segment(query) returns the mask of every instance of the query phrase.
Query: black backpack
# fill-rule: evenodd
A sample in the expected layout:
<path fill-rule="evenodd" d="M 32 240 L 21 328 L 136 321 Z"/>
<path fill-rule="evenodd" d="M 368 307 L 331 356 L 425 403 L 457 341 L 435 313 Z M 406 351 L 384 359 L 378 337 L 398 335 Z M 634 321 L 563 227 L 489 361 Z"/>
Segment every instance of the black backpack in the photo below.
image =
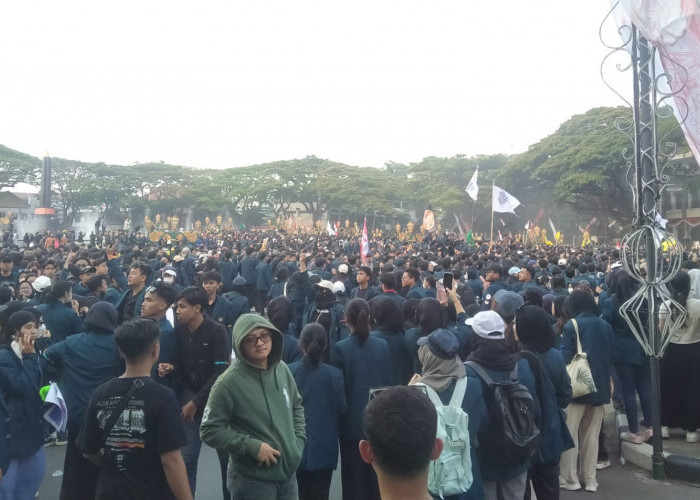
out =
<path fill-rule="evenodd" d="M 519 383 L 517 374 L 518 366 L 517 362 L 507 381 L 495 382 L 491 379 L 480 365 L 472 361 L 465 363 L 472 368 L 488 387 L 491 393 L 491 397 L 487 399 L 491 426 L 489 432 L 479 435 L 479 446 L 487 451 L 492 460 L 491 465 L 521 464 L 530 459 L 535 452 L 541 439 L 541 435 L 535 421 L 533 397 L 527 387 Z"/>

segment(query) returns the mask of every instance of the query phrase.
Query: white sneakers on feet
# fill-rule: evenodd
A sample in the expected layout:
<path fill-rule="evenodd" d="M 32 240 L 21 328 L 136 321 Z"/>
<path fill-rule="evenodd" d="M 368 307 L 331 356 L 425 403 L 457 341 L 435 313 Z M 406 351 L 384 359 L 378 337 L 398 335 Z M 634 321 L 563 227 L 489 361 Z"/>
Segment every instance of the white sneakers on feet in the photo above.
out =
<path fill-rule="evenodd" d="M 691 443 L 696 443 L 700 441 L 700 436 L 698 432 L 688 432 L 686 435 L 686 442 Z"/>
<path fill-rule="evenodd" d="M 627 432 L 622 432 L 620 435 L 620 439 L 627 442 L 635 444 L 640 444 L 643 442 L 642 437 L 639 433 L 633 433 L 626 431 Z"/>
<path fill-rule="evenodd" d="M 610 467 L 611 465 L 610 461 L 609 459 L 606 459 L 602 460 L 598 460 L 596 464 L 596 469 L 598 470 L 602 470 Z"/>
<path fill-rule="evenodd" d="M 651 427 L 643 427 L 644 431 L 642 433 L 642 441 L 644 442 L 648 442 L 653 436 L 653 428 Z"/>
<path fill-rule="evenodd" d="M 662 426 L 661 429 L 661 433 L 662 439 L 669 439 L 670 437 L 669 429 L 668 426 Z"/>
<path fill-rule="evenodd" d="M 580 483 L 569 483 L 565 482 L 560 479 L 559 483 L 559 487 L 566 490 L 571 491 L 576 491 L 581 489 L 581 487 Z"/>
<path fill-rule="evenodd" d="M 590 492 L 597 492 L 597 485 L 592 485 L 586 484 L 585 487 L 585 491 Z"/>

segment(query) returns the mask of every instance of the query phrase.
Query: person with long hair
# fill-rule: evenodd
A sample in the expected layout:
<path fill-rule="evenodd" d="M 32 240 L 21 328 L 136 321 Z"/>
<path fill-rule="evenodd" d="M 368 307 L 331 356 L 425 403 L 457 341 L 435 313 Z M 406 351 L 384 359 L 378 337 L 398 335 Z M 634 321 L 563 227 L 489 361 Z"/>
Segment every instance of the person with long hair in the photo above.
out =
<path fill-rule="evenodd" d="M 690 298 L 691 288 L 691 279 L 688 273 L 680 271 L 670 282 L 673 299 L 686 309 L 687 315 L 683 324 L 672 336 L 662 360 L 661 373 L 661 405 L 662 437 L 669 437 L 668 428 L 682 428 L 686 433 L 686 442 L 700 442 L 698 430 L 700 426 L 700 299 Z M 659 328 L 664 328 L 666 322 L 675 320 L 672 315 L 669 319 L 668 307 L 663 305 L 660 313 Z"/>
<path fill-rule="evenodd" d="M 538 394 L 543 416 L 543 424 L 541 430 L 542 439 L 532 459 L 532 464 L 528 472 L 528 477 L 538 500 L 559 500 L 559 464 L 561 453 L 574 445 L 565 420 L 560 411 L 569 405 L 572 395 L 571 381 L 567 372 L 562 353 L 558 348 L 559 338 L 551 326 L 550 316 L 540 307 L 526 304 L 516 311 L 513 327 L 515 338 L 519 341 L 521 349 L 532 353 L 537 359 L 532 361 L 541 368 L 535 371 L 535 376 L 539 377 Z M 525 498 L 530 499 L 530 488 L 527 487 Z"/>
<path fill-rule="evenodd" d="M 372 322 L 374 326 L 371 336 L 385 340 L 388 345 L 392 359 L 393 377 L 393 385 L 406 385 L 413 374 L 411 358 L 404 341 L 403 324 L 403 316 L 399 305 L 389 297 L 380 296 L 370 304 Z"/>
<path fill-rule="evenodd" d="M 361 499 L 380 500 L 376 474 L 371 466 L 363 461 L 358 448 L 359 441 L 363 439 L 362 414 L 367 404 L 370 389 L 391 385 L 393 381 L 391 356 L 388 345 L 385 340 L 370 336 L 370 311 L 368 303 L 362 299 L 354 299 L 349 302 L 345 312 L 345 320 L 351 332 L 350 337 L 334 344 L 332 355 L 332 364 L 343 372 L 348 409 L 341 421 L 340 434 L 340 449 L 342 464 L 341 472 L 343 500 Z"/>
<path fill-rule="evenodd" d="M 52 286 L 44 291 L 43 296 L 46 302 L 36 307 L 42 315 L 46 329 L 50 331 L 52 340 L 55 343 L 62 341 L 70 335 L 83 332 L 84 328 L 83 321 L 78 314 L 79 310 L 78 302 L 72 298 L 72 290 L 69 281 L 58 281 Z"/>
<path fill-rule="evenodd" d="M 561 335 L 565 324 L 569 321 L 569 317 L 565 307 L 565 303 L 568 298 L 568 294 L 565 296 L 557 296 L 554 300 L 551 307 L 552 314 L 556 319 L 556 323 L 554 327 L 557 334 Z"/>
<path fill-rule="evenodd" d="M 599 443 L 598 439 L 603 420 L 604 405 L 610 403 L 611 392 L 610 383 L 612 360 L 612 347 L 613 333 L 610 324 L 596 316 L 597 305 L 591 292 L 581 289 L 575 289 L 566 302 L 566 309 L 571 318 L 563 328 L 561 350 L 567 364 L 571 362 L 577 351 L 577 329 L 580 339 L 582 350 L 587 356 L 596 392 L 573 399 L 567 408 L 567 425 L 576 446 L 563 453 L 560 462 L 560 487 L 569 490 L 580 490 L 581 486 L 577 472 L 578 455 L 580 450 L 580 467 L 586 491 L 593 492 L 597 491 L 596 468 L 598 457 Z"/>
<path fill-rule="evenodd" d="M 300 500 L 328 500 L 332 475 L 337 466 L 338 456 L 338 442 L 340 418 L 347 410 L 343 374 L 339 369 L 323 363 L 323 354 L 327 350 L 328 342 L 325 329 L 317 323 L 310 323 L 303 328 L 299 339 L 304 359 L 290 364 L 289 368 L 295 380 L 302 399 L 306 429 L 307 441 L 296 474 Z M 281 297 L 271 300 L 271 305 Z"/>
<path fill-rule="evenodd" d="M 620 382 L 628 424 L 628 431 L 621 433 L 620 438 L 625 441 L 637 444 L 650 439 L 652 435 L 651 408 L 651 377 L 649 359 L 641 345 L 637 340 L 627 322 L 620 314 L 620 307 L 633 296 L 636 288 L 636 282 L 625 270 L 618 270 L 611 280 L 611 294 L 604 303 L 601 318 L 611 324 L 613 331 L 613 363 Z M 638 393 L 644 419 L 642 433 L 639 427 L 636 398 Z M 643 313 L 642 321 L 646 322 L 647 313 Z"/>
<path fill-rule="evenodd" d="M 6 409 L 5 425 L 7 433 L 3 442 L 10 461 L 7 470 L 3 470 L 2 482 L 0 484 L 0 498 L 11 500 L 18 499 L 25 500 L 34 499 L 44 476 L 45 468 L 44 434 L 42 421 L 43 405 L 39 392 L 42 376 L 35 345 L 37 330 L 36 316 L 27 311 L 17 311 L 10 316 L 4 329 L 0 345 L 0 398 Z"/>
<path fill-rule="evenodd" d="M 405 336 L 406 347 L 410 354 L 412 361 L 414 373 L 421 373 L 422 367 L 418 355 L 418 346 L 417 342 L 419 338 L 427 336 L 434 331 L 445 326 L 446 322 L 446 312 L 444 308 L 437 299 L 429 297 L 420 300 L 417 310 L 418 326 L 406 331 Z"/>

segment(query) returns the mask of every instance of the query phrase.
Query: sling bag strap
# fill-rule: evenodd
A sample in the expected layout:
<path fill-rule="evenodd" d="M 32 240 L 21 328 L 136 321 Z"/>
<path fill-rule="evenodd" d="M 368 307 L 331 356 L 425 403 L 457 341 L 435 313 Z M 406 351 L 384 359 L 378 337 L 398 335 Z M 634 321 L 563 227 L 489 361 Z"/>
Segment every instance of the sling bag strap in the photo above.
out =
<path fill-rule="evenodd" d="M 107 421 L 104 429 L 103 430 L 103 438 L 102 447 L 104 447 L 107 439 L 118 419 L 137 390 L 144 386 L 144 382 L 140 379 L 136 378 L 133 383 L 123 397 L 119 404 L 112 413 Z"/>
<path fill-rule="evenodd" d="M 579 354 L 583 352 L 582 347 L 580 340 L 579 329 L 578 330 L 577 320 L 573 319 L 571 320 L 574 326 L 576 334 L 577 344 L 577 354 Z"/>

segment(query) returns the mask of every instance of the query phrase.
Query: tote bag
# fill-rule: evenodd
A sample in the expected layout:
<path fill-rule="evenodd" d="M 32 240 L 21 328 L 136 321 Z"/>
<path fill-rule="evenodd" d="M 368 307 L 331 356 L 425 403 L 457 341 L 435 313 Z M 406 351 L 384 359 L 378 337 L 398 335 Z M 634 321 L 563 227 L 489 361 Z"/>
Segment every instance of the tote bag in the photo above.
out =
<path fill-rule="evenodd" d="M 578 326 L 576 320 L 572 319 L 573 324 L 576 332 L 577 352 L 574 356 L 571 362 L 567 365 L 566 369 L 571 379 L 572 395 L 573 399 L 597 392 L 595 384 L 587 357 L 587 355 L 582 349 Z"/>

